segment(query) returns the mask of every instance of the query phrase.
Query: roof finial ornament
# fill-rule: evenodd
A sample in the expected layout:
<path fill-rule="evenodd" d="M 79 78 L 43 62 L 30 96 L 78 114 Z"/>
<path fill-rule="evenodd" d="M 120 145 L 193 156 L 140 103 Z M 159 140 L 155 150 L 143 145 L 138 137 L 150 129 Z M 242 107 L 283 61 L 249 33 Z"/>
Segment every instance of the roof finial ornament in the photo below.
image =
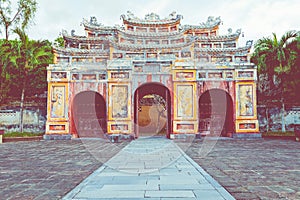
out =
<path fill-rule="evenodd" d="M 220 16 L 215 18 L 216 17 L 210 16 L 209 16 L 206 22 L 207 23 L 200 23 L 200 25 L 205 26 L 212 27 L 216 25 L 219 25 L 221 23 L 221 19 Z"/>
<path fill-rule="evenodd" d="M 182 19 L 183 19 L 183 16 L 176 13 L 176 11 L 173 11 L 170 15 L 169 13 L 169 17 L 167 19 L 171 20 Z"/>
<path fill-rule="evenodd" d="M 215 22 L 215 23 L 220 24 L 221 22 L 221 17 L 220 16 L 216 17 Z"/>
<path fill-rule="evenodd" d="M 97 25 L 97 18 L 95 16 L 91 16 L 93 17 L 90 17 L 90 24 Z"/>
<path fill-rule="evenodd" d="M 136 18 L 132 12 L 131 11 L 127 11 L 127 17 L 129 20 L 132 19 Z"/>
<path fill-rule="evenodd" d="M 158 20 L 160 19 L 159 15 L 152 12 L 152 13 L 145 15 L 145 20 L 153 21 Z"/>
<path fill-rule="evenodd" d="M 247 48 L 248 47 L 252 46 L 253 42 L 253 40 L 248 40 L 246 43 Z"/>
<path fill-rule="evenodd" d="M 176 11 L 174 11 L 169 15 L 169 19 L 176 19 Z"/>
<path fill-rule="evenodd" d="M 75 36 L 75 30 L 71 30 L 71 36 Z"/>
<path fill-rule="evenodd" d="M 209 16 L 206 23 L 209 25 L 211 25 L 213 23 L 214 19 L 214 17 L 213 16 Z"/>
<path fill-rule="evenodd" d="M 237 29 L 236 32 L 237 35 L 240 35 L 241 33 L 241 29 Z"/>

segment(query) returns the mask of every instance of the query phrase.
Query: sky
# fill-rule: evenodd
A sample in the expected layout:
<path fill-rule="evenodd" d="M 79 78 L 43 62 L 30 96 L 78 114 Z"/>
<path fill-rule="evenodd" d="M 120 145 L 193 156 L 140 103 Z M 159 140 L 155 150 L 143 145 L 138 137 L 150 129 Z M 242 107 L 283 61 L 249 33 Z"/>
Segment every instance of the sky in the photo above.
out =
<path fill-rule="evenodd" d="M 189 24 L 196 25 L 206 21 L 209 16 L 220 17 L 223 23 L 220 27 L 220 34 L 227 34 L 230 27 L 234 32 L 241 27 L 244 37 L 240 37 L 239 46 L 244 46 L 247 40 L 255 40 L 265 37 L 271 36 L 273 32 L 280 36 L 289 30 L 295 30 L 300 31 L 300 0 L 184 0 L 94 0 L 37 0 L 38 4 L 38 9 L 34 21 L 28 30 L 29 37 L 33 39 L 39 40 L 47 39 L 53 42 L 59 35 L 63 29 L 68 31 L 75 30 L 75 35 L 85 35 L 84 28 L 80 25 L 84 18 L 89 20 L 91 16 L 95 16 L 100 23 L 111 26 L 117 24 L 121 25 L 120 16 L 130 10 L 136 17 L 143 18 L 147 14 L 153 12 L 159 14 L 160 18 L 164 18 L 174 11 L 183 16 L 181 24 Z"/>

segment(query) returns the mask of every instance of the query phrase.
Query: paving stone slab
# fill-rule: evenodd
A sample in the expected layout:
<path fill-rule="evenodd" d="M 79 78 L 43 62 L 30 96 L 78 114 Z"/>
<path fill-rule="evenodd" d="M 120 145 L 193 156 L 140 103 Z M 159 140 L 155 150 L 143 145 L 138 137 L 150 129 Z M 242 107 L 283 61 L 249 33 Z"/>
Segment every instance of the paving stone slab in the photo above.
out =
<path fill-rule="evenodd" d="M 198 181 L 191 176 L 181 176 L 179 175 L 175 176 L 169 175 L 171 176 L 161 176 L 160 179 L 160 184 L 171 184 L 169 183 L 176 184 L 184 185 L 187 184 L 198 184 Z"/>
<path fill-rule="evenodd" d="M 179 189 L 184 190 L 213 190 L 215 189 L 212 185 L 207 183 L 208 184 L 174 184 L 170 183 L 168 184 L 160 184 L 159 186 L 160 190 L 181 190 Z"/>
<path fill-rule="evenodd" d="M 100 189 L 102 190 L 106 190 L 114 192 L 115 191 L 124 191 L 128 190 L 137 191 L 155 190 L 159 190 L 159 185 L 150 185 L 146 184 L 144 185 L 121 185 L 123 186 L 117 185 L 105 185 Z"/>
<path fill-rule="evenodd" d="M 144 198 L 145 192 L 143 191 L 112 191 L 94 190 L 93 192 L 83 190 L 85 191 L 81 191 L 77 194 L 76 194 L 74 198 L 94 199 L 101 198 L 108 198 L 112 199 L 119 198 Z"/>
<path fill-rule="evenodd" d="M 264 139 L 262 140 L 238 140 L 218 141 L 206 156 L 202 156 L 199 150 L 206 144 L 211 145 L 211 141 L 200 141 L 191 144 L 189 149 L 186 152 L 195 162 L 203 168 L 228 191 L 237 199 L 300 199 L 296 192 L 300 192 L 300 187 L 292 187 L 300 182 L 300 178 L 299 174 L 300 168 L 300 159 L 295 159 L 300 153 L 299 143 L 288 140 L 276 140 Z M 275 186 L 279 186 L 279 189 L 270 189 Z"/>
<path fill-rule="evenodd" d="M 197 198 L 160 198 L 160 200 L 197 200 Z"/>
<path fill-rule="evenodd" d="M 67 195 L 63 199 L 71 199 L 82 198 L 86 199 L 101 198 L 143 198 L 147 199 L 156 198 L 197 199 L 201 199 L 199 195 L 201 191 L 210 191 L 211 193 L 205 193 L 204 196 L 207 197 L 211 194 L 216 198 L 223 199 L 222 192 L 226 193 L 226 190 L 219 190 L 220 185 L 212 181 L 213 180 L 203 169 L 198 166 L 170 140 L 159 138 L 148 140 L 136 140 L 128 145 L 78 186 Z M 138 154 L 138 149 L 142 149 L 142 153 Z M 147 167 L 151 167 L 152 172 L 148 171 Z M 187 173 L 188 169 L 191 173 Z M 229 198 L 231 194 L 227 194 Z M 157 147 L 164 147 L 162 149 Z M 143 164 L 138 163 L 143 162 Z M 118 164 L 118 166 L 113 165 Z"/>
<path fill-rule="evenodd" d="M 159 155 L 165 160 L 169 159 L 170 164 L 158 169 L 150 169 L 151 175 L 170 175 L 169 172 L 159 173 L 160 169 L 177 166 L 178 173 L 185 173 L 195 177 L 199 172 L 207 182 L 205 173 L 209 173 L 222 186 L 215 189 L 221 192 L 224 188 L 232 194 L 236 199 L 300 199 L 300 190 L 299 186 L 300 178 L 300 162 L 298 158 L 300 154 L 299 143 L 294 141 L 265 139 L 261 140 L 224 140 L 208 141 L 203 139 L 179 145 L 201 168 L 196 171 L 189 169 L 180 169 L 180 165 L 184 165 L 185 156 L 177 157 L 172 154 L 167 153 Z M 4 143 L 0 145 L 0 199 L 20 199 L 19 193 L 36 200 L 61 199 L 104 163 L 126 145 L 122 143 L 105 143 L 98 141 L 91 141 L 71 140 L 69 141 L 44 141 Z M 122 169 L 127 177 L 129 171 L 131 176 L 149 176 L 145 169 Z M 158 187 L 159 183 L 157 180 L 147 180 L 146 185 Z M 201 149 L 211 145 L 210 141 L 214 145 L 206 156 Z M 156 144 L 173 149 L 169 141 L 164 142 L 160 141 Z M 111 168 L 107 165 L 105 171 L 107 173 L 120 171 L 116 168 Z M 147 158 L 141 157 L 140 161 L 149 161 L 158 155 L 153 154 Z M 116 174 L 112 175 L 97 173 L 101 176 L 116 176 Z M 144 146 L 149 148 L 155 141 L 148 140 L 152 143 Z M 95 182 L 91 187 L 102 187 Z M 142 149 L 144 145 L 140 145 L 135 151 Z M 155 148 L 155 153 L 160 152 L 159 148 Z M 131 153 L 135 155 L 139 155 L 136 151 Z M 133 157 L 129 156 L 126 163 Z M 123 176 L 122 172 L 117 176 Z M 123 163 L 120 159 L 118 163 Z"/>
<path fill-rule="evenodd" d="M 144 199 L 149 200 L 161 200 L 161 198 L 96 198 L 92 200 L 146 200 Z M 75 199 L 78 200 L 87 200 L 85 199 Z"/>
<path fill-rule="evenodd" d="M 145 196 L 147 198 L 158 197 L 162 197 L 179 198 L 184 198 L 195 197 L 195 193 L 194 195 L 193 191 L 179 190 L 173 191 L 175 190 L 165 190 L 163 191 L 146 191 Z"/>
<path fill-rule="evenodd" d="M 226 199 L 222 196 L 221 196 L 219 192 L 215 190 L 195 190 L 193 191 L 195 195 L 198 199 L 213 200 L 224 200 Z"/>

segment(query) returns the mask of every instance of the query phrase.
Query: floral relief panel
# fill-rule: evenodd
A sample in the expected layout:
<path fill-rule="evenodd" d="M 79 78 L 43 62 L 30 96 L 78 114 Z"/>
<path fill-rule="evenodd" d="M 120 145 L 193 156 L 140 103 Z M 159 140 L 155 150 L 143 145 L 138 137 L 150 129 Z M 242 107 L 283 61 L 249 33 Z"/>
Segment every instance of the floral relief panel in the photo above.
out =
<path fill-rule="evenodd" d="M 177 88 L 178 101 L 177 104 L 177 116 L 180 117 L 193 117 L 193 86 L 191 85 L 178 85 Z"/>
<path fill-rule="evenodd" d="M 112 91 L 112 117 L 115 118 L 127 118 L 128 116 L 128 86 L 125 86 L 113 85 L 111 89 Z"/>
<path fill-rule="evenodd" d="M 240 116 L 247 116 L 251 117 L 254 116 L 254 112 L 253 101 L 254 103 L 253 96 L 253 85 L 249 85 L 245 84 L 246 85 L 239 85 L 238 90 L 238 111 Z"/>
<path fill-rule="evenodd" d="M 51 104 L 51 118 L 65 118 L 65 86 L 52 86 Z"/>

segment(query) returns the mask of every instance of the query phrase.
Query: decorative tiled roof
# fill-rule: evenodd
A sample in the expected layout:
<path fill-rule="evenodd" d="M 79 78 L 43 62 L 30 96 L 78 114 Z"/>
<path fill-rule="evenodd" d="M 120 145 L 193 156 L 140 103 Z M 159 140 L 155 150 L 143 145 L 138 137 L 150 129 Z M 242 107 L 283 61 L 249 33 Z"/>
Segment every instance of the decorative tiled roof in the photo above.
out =
<path fill-rule="evenodd" d="M 119 34 L 128 38 L 132 37 L 137 38 L 144 38 L 142 39 L 151 38 L 151 39 L 158 38 L 169 38 L 167 39 L 174 38 L 183 37 L 183 31 L 177 32 L 171 32 L 157 33 L 141 32 L 125 31 L 121 29 L 117 29 Z M 231 41 L 235 41 L 239 37 L 241 33 L 240 29 L 238 29 L 235 33 L 226 35 L 208 36 L 199 36 L 195 37 L 195 40 L 201 42 L 218 42 Z M 79 43 L 82 42 L 94 42 L 108 40 L 108 37 L 102 37 L 104 36 L 96 37 L 91 37 L 72 35 L 68 34 L 67 31 L 63 30 L 62 34 L 65 40 Z"/>
<path fill-rule="evenodd" d="M 186 35 L 182 35 L 176 34 L 178 35 L 175 35 L 167 37 L 159 37 L 161 38 L 157 37 L 135 37 L 127 36 L 123 35 L 122 38 L 128 41 L 133 41 L 137 39 L 141 39 L 146 41 L 153 40 L 158 41 L 162 39 L 173 41 L 180 40 L 185 40 L 185 37 L 187 41 L 193 40 L 194 41 L 195 41 L 197 37 L 196 36 Z M 116 41 L 117 41 L 117 38 L 115 37 L 109 37 L 111 38 Z"/>
<path fill-rule="evenodd" d="M 181 19 L 183 18 L 182 15 L 176 14 L 176 12 L 172 12 L 169 16 L 163 19 L 160 19 L 159 15 L 158 15 L 154 13 L 147 14 L 144 19 L 139 18 L 135 16 L 132 12 L 128 11 L 127 10 L 127 15 L 124 14 L 120 16 L 123 20 L 125 22 L 144 25 L 158 25 L 171 24 L 175 24 L 173 23 L 179 24 Z M 115 26 L 105 26 L 102 24 L 97 22 L 97 21 L 96 17 L 90 17 L 92 18 L 88 21 L 87 19 L 83 19 L 83 22 L 81 23 L 86 29 L 93 30 L 111 32 L 113 32 L 119 27 Z M 209 16 L 206 22 L 203 22 L 198 25 L 183 25 L 181 28 L 184 30 L 205 29 L 211 29 L 219 25 L 220 25 L 221 21 L 220 17 L 217 17 Z"/>
<path fill-rule="evenodd" d="M 57 54 L 70 55 L 92 55 L 90 56 L 96 55 L 100 55 L 105 56 L 109 54 L 108 51 L 109 50 L 93 49 L 87 49 L 71 48 L 65 48 L 57 47 L 53 47 L 54 52 L 59 53 Z"/>
<path fill-rule="evenodd" d="M 161 49 L 177 50 L 191 47 L 193 43 L 202 43 L 203 45 L 195 45 L 194 51 L 199 54 L 220 55 L 245 55 L 249 53 L 252 45 L 252 41 L 248 41 L 245 47 L 236 48 L 236 43 L 241 33 L 240 28 L 236 32 L 232 32 L 232 29 L 228 29 L 228 33 L 225 35 L 219 35 L 217 30 L 210 31 L 220 25 L 221 21 L 220 17 L 208 17 L 207 21 L 198 25 L 187 25 L 181 26 L 179 21 L 183 18 L 175 12 L 171 13 L 168 17 L 161 19 L 157 14 L 153 13 L 146 15 L 144 19 L 136 18 L 129 10 L 126 15 L 121 16 L 125 24 L 128 23 L 134 23 L 138 25 L 152 26 L 157 27 L 164 24 L 168 25 L 175 24 L 179 25 L 179 29 L 176 28 L 172 30 L 167 28 L 168 32 L 151 32 L 147 27 L 148 32 L 138 31 L 143 29 L 133 28 L 136 31 L 125 30 L 124 26 L 114 25 L 116 26 L 105 26 L 97 21 L 96 17 L 91 17 L 89 21 L 84 19 L 82 23 L 89 34 L 89 36 L 79 36 L 75 35 L 73 30 L 69 35 L 66 30 L 62 32 L 67 48 L 54 47 L 54 51 L 59 54 L 69 56 L 75 55 L 82 56 L 108 56 L 110 51 L 109 46 L 113 46 L 115 50 L 128 51 L 152 50 Z M 210 43 L 215 44 L 219 42 L 224 45 L 219 45 L 220 48 L 204 48 L 205 44 Z M 104 44 L 100 47 L 106 49 L 95 49 L 101 46 L 97 44 Z M 157 28 L 156 31 L 165 30 Z M 92 48 L 90 49 L 79 49 L 81 48 Z M 210 45 L 210 47 L 215 47 L 214 45 Z M 80 47 L 78 48 L 69 48 L 71 47 Z M 196 33 L 196 36 L 191 35 Z"/>
<path fill-rule="evenodd" d="M 246 47 L 232 48 L 195 48 L 195 52 L 199 52 L 216 53 L 239 53 L 246 54 L 250 52 L 250 50 L 251 46 L 244 46 Z"/>
<path fill-rule="evenodd" d="M 203 42 L 201 41 L 214 42 L 219 42 L 230 41 L 234 41 L 238 39 L 241 33 L 241 29 L 238 29 L 235 33 L 231 33 L 231 31 L 229 34 L 225 35 L 208 36 L 198 36 L 197 41 Z"/>
<path fill-rule="evenodd" d="M 152 49 L 166 49 L 181 48 L 189 46 L 195 41 L 195 37 L 194 37 L 191 36 L 186 38 L 186 42 L 181 43 L 169 44 L 139 44 L 123 43 L 119 43 L 114 40 L 112 40 L 110 41 L 112 45 L 118 49 L 123 50 L 129 50 L 136 49 L 134 50 Z"/>
<path fill-rule="evenodd" d="M 196 62 L 195 64 L 197 69 L 207 70 L 212 69 L 220 70 L 220 66 L 226 66 L 226 70 L 233 70 L 237 68 L 246 68 L 250 69 L 256 68 L 254 64 L 252 63 L 246 62 L 242 63 L 234 62 L 214 62 L 216 63 L 208 62 Z"/>
<path fill-rule="evenodd" d="M 106 71 L 106 62 L 100 63 L 96 62 L 98 63 L 84 63 L 84 68 L 82 64 L 83 63 L 71 63 L 73 64 L 68 63 L 50 64 L 47 68 L 48 71 L 63 71 L 67 70 L 75 72 L 77 71 L 84 72 L 91 72 L 105 73 Z"/>
<path fill-rule="evenodd" d="M 91 17 L 90 21 L 86 20 L 88 19 L 83 19 L 82 23 L 81 24 L 86 28 L 84 29 L 92 30 L 96 30 L 102 32 L 112 33 L 117 30 L 115 26 L 105 26 L 102 24 L 97 22 L 97 21 L 96 17 Z"/>
<path fill-rule="evenodd" d="M 172 12 L 169 16 L 163 19 L 160 19 L 160 16 L 154 13 L 147 14 L 144 19 L 139 18 L 135 16 L 132 12 L 128 11 L 127 12 L 126 16 L 125 14 L 121 15 L 121 19 L 122 18 L 124 22 L 132 23 L 133 24 L 152 25 L 160 25 L 169 24 L 180 23 L 180 21 L 182 18 L 182 16 L 177 14 L 175 13 L 177 12 Z"/>
<path fill-rule="evenodd" d="M 166 38 L 179 35 L 183 35 L 184 33 L 184 31 L 165 32 L 142 32 L 134 31 L 130 31 L 119 29 L 118 28 L 118 33 L 125 35 L 129 37 L 144 37 L 142 38 L 150 37 L 154 38 L 152 37 L 160 38 L 164 37 Z"/>
<path fill-rule="evenodd" d="M 108 38 L 103 36 L 97 37 L 93 37 L 79 36 L 72 34 L 71 35 L 66 32 L 68 31 L 63 30 L 62 33 L 63 38 L 68 41 L 72 41 L 80 43 L 81 42 L 92 42 L 92 41 L 94 42 L 99 41 L 108 40 Z"/>
<path fill-rule="evenodd" d="M 221 24 L 221 19 L 220 17 L 216 17 L 216 18 L 212 16 L 209 16 L 206 22 L 203 22 L 198 25 L 184 25 L 183 24 L 182 29 L 187 30 L 204 29 L 211 29 Z"/>

